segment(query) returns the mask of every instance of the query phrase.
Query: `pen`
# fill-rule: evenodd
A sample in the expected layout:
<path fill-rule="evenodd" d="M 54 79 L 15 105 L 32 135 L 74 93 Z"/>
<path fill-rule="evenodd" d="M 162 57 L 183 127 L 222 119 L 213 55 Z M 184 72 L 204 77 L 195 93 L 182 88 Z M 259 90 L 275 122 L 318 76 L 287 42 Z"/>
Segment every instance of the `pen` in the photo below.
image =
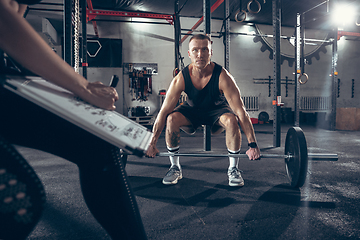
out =
<path fill-rule="evenodd" d="M 119 79 L 117 75 L 113 75 L 110 81 L 110 87 L 116 88 L 116 87 L 118 83 Z"/>

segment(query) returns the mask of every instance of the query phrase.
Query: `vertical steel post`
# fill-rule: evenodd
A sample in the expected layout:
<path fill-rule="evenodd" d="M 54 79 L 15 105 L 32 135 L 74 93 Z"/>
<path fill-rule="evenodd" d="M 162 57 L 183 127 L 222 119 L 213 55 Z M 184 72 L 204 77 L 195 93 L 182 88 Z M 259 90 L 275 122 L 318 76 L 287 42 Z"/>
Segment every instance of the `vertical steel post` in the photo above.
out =
<path fill-rule="evenodd" d="M 63 57 L 65 61 L 66 62 L 71 66 L 73 66 L 73 50 L 72 39 L 73 35 L 72 18 L 72 11 L 73 1 L 71 0 L 64 0 L 64 20 L 63 24 L 64 30 L 64 34 L 63 43 L 64 41 L 63 48 Z"/>
<path fill-rule="evenodd" d="M 225 29 L 223 41 L 224 45 L 224 66 L 226 70 L 230 71 L 230 29 L 230 20 L 229 13 L 230 15 L 229 6 L 229 0 L 225 0 L 224 3 L 224 31 Z"/>
<path fill-rule="evenodd" d="M 211 4 L 210 0 L 203 0 L 203 8 L 204 26 L 204 30 L 205 34 L 211 34 Z"/>
<path fill-rule="evenodd" d="M 203 8 L 204 26 L 204 33 L 210 36 L 211 34 L 211 13 L 210 8 L 211 10 L 210 1 L 211 0 L 203 0 Z M 204 150 L 207 151 L 211 151 L 211 128 L 209 125 L 205 125 L 204 128 Z"/>
<path fill-rule="evenodd" d="M 180 41 L 181 33 L 180 35 L 181 30 L 180 25 L 179 6 L 179 0 L 177 0 L 175 1 L 174 12 L 174 29 L 175 47 L 175 69 L 180 69 L 179 63 L 180 59 Z"/>
<path fill-rule="evenodd" d="M 305 72 L 305 66 L 306 62 L 305 55 L 305 15 L 303 15 L 305 14 L 301 15 L 300 29 L 301 43 L 301 49 L 300 47 L 301 52 L 300 59 L 301 73 L 304 74 Z"/>
<path fill-rule="evenodd" d="M 301 74 L 301 66 L 300 61 L 301 57 L 300 52 L 300 45 L 301 39 L 300 34 L 301 20 L 301 16 L 298 12 L 297 15 L 296 19 L 295 36 L 295 58 L 296 62 L 295 67 L 295 87 L 294 108 L 294 126 L 298 127 L 299 125 L 299 120 L 300 100 L 300 84 L 298 80 Z"/>
<path fill-rule="evenodd" d="M 332 75 L 331 73 L 332 79 L 332 97 L 331 106 L 330 125 L 330 129 L 335 131 L 336 127 L 336 119 L 337 91 L 337 75 L 338 75 L 337 71 L 338 51 L 337 41 L 338 41 L 338 29 L 334 30 L 334 37 L 332 49 Z"/>
<path fill-rule="evenodd" d="M 280 50 L 281 24 L 281 0 L 273 0 L 272 6 L 273 26 L 273 34 L 274 38 L 273 49 L 273 66 L 274 70 L 273 99 L 273 103 L 275 103 L 273 107 L 274 112 L 273 127 L 273 147 L 280 147 L 281 135 L 281 105 L 280 107 L 281 99 L 281 54 Z"/>
<path fill-rule="evenodd" d="M 80 5 L 81 3 L 81 14 L 82 32 L 82 70 L 83 76 L 86 80 L 87 78 L 87 69 L 88 65 L 87 58 L 87 24 L 86 11 L 87 1 L 85 0 L 81 0 Z"/>

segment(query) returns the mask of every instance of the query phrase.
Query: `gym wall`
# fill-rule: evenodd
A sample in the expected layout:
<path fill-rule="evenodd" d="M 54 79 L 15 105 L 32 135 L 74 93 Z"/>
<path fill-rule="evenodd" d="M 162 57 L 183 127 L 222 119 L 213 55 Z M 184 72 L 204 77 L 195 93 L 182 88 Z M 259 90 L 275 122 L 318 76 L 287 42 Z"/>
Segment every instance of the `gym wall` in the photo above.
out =
<path fill-rule="evenodd" d="M 153 76 L 153 92 L 146 101 L 132 101 L 127 84 L 128 79 L 124 79 L 122 68 L 88 68 L 88 81 L 100 81 L 107 83 L 114 74 L 118 75 L 120 79 L 117 89 L 120 95 L 120 99 L 117 103 L 117 111 L 126 115 L 128 107 L 143 106 L 150 107 L 150 114 L 156 114 L 160 106 L 160 98 L 158 94 L 160 90 L 167 89 L 172 79 L 172 74 L 174 67 L 174 29 L 172 25 L 107 22 L 97 22 L 100 38 L 122 39 L 122 63 L 158 63 L 158 74 Z M 272 96 L 268 97 L 269 91 L 268 84 L 255 84 L 253 79 L 273 78 L 273 61 L 268 57 L 272 54 L 262 41 L 256 41 L 255 36 L 231 35 L 230 52 L 230 71 L 238 84 L 243 96 L 258 96 L 259 111 L 250 111 L 250 116 L 256 119 L 261 111 L 267 111 L 272 119 Z M 338 43 L 338 79 L 340 79 L 336 93 L 338 95 L 337 102 L 337 108 L 343 108 L 350 107 L 359 108 L 360 80 L 355 71 L 360 64 L 360 42 L 347 40 L 343 36 Z M 329 97 L 332 93 L 331 63 L 332 59 L 332 45 L 324 46 L 325 51 L 320 51 L 317 56 L 310 57 L 311 65 L 305 65 L 305 71 L 309 76 L 308 82 L 300 87 L 300 95 L 306 97 Z M 213 55 L 212 60 L 220 64 L 224 65 L 224 47 L 222 38 L 215 38 L 219 34 L 213 33 Z M 288 94 L 286 98 L 286 85 L 282 84 L 282 100 L 287 108 L 294 109 L 294 85 L 288 85 Z M 281 66 L 281 77 L 294 80 L 294 65 L 289 67 L 289 63 L 286 59 Z M 240 23 L 231 22 L 230 28 L 231 32 L 254 32 L 253 28 Z M 183 43 L 180 49 L 185 66 L 190 63 L 187 52 L 189 37 Z M 195 18 L 181 18 L 181 27 L 187 29 L 192 27 L 199 19 Z M 306 38 L 313 38 L 322 39 L 325 33 L 318 31 L 306 30 Z M 289 43 L 281 41 L 282 54 L 291 55 L 292 47 Z M 212 31 L 220 31 L 223 22 L 219 20 L 211 20 Z M 281 35 L 291 36 L 295 30 L 291 28 L 282 28 Z M 272 26 L 259 26 L 265 34 L 272 34 Z M 95 36 L 93 27 L 91 23 L 87 24 L 88 37 Z M 313 47 L 311 42 L 305 46 L 309 52 Z M 268 43 L 272 44 L 273 38 L 267 38 Z M 142 21 L 154 21 L 151 19 L 138 19 Z M 197 29 L 203 29 L 202 23 Z M 326 114 L 329 110 L 320 110 Z M 121 84 L 124 80 L 124 90 Z"/>

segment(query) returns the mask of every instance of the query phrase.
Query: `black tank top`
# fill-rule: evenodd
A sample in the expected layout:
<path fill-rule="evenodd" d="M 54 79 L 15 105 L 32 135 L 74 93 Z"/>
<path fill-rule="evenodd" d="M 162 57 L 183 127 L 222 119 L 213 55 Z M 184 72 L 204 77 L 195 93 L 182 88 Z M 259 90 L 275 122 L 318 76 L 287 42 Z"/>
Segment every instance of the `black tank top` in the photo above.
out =
<path fill-rule="evenodd" d="M 19 4 L 22 4 L 31 5 L 37 4 L 42 1 L 40 0 L 16 0 Z"/>
<path fill-rule="evenodd" d="M 204 108 L 208 109 L 218 105 L 227 104 L 227 102 L 223 94 L 220 93 L 219 86 L 219 77 L 223 67 L 214 62 L 215 66 L 211 77 L 208 83 L 203 89 L 199 90 L 195 88 L 191 80 L 189 72 L 189 65 L 184 68 L 182 72 L 184 78 L 185 86 L 185 93 L 187 94 L 188 98 L 186 102 L 190 106 L 198 108 Z"/>

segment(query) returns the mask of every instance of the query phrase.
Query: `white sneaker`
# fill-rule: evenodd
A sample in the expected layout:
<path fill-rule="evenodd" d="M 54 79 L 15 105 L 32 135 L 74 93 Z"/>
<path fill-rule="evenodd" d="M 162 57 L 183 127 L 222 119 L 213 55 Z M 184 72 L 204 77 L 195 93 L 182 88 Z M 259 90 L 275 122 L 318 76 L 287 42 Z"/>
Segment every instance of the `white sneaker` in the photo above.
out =
<path fill-rule="evenodd" d="M 235 167 L 231 167 L 233 168 L 228 169 L 228 172 L 229 186 L 244 186 L 244 181 L 240 173 L 240 171 Z"/>
<path fill-rule="evenodd" d="M 166 185 L 175 184 L 179 181 L 178 180 L 182 179 L 182 172 L 180 168 L 175 165 L 168 170 L 168 171 L 163 179 L 162 183 Z"/>

